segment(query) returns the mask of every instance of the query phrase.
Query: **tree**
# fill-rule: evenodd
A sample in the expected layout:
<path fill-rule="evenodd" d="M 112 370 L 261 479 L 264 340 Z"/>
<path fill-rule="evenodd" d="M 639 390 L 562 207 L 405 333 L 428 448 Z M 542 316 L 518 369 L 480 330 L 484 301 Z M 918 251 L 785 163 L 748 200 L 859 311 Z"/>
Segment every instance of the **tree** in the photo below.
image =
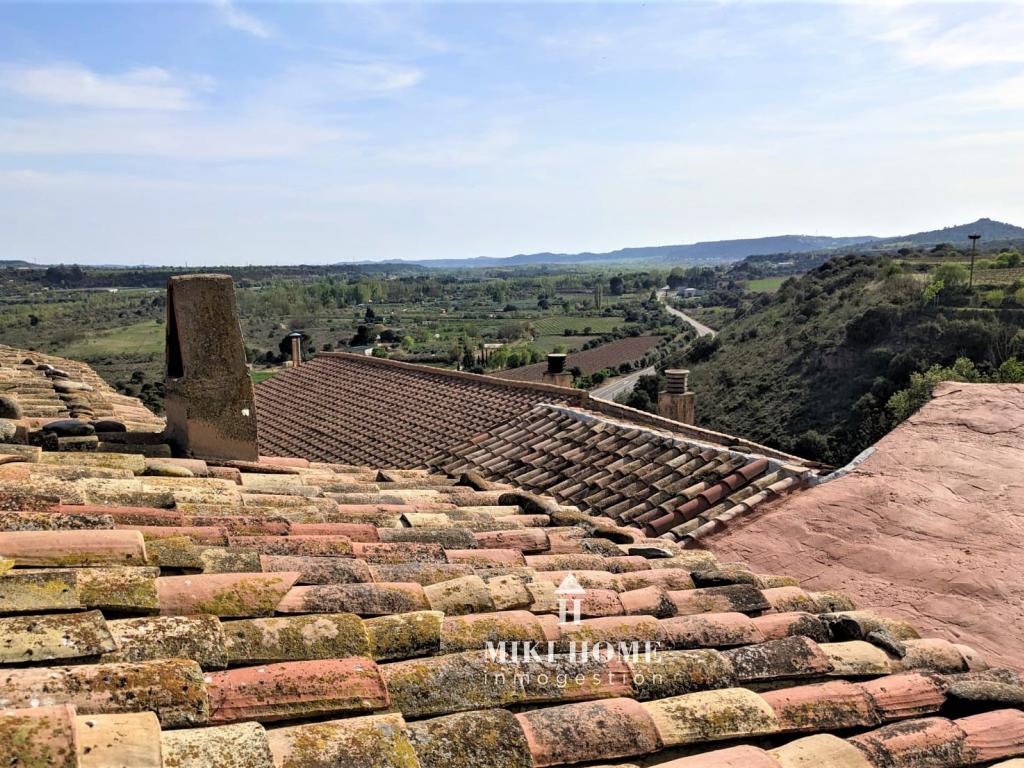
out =
<path fill-rule="evenodd" d="M 667 278 L 667 284 L 672 288 L 678 288 L 684 285 L 686 281 L 684 271 L 682 267 L 676 266 L 671 269 Z"/>
<path fill-rule="evenodd" d="M 365 325 L 358 325 L 356 334 L 352 337 L 349 343 L 350 346 L 365 346 L 371 343 L 375 340 L 375 334 L 373 334 L 372 327 L 364 324 Z"/>
<path fill-rule="evenodd" d="M 1011 250 L 1000 253 L 996 258 L 993 266 L 1000 269 L 1009 268 L 1015 268 L 1020 266 L 1022 262 L 1022 257 L 1020 253 L 1015 250 Z"/>
<path fill-rule="evenodd" d="M 617 275 L 610 278 L 609 290 L 612 295 L 621 296 L 625 291 L 625 283 L 621 275 Z"/>
<path fill-rule="evenodd" d="M 488 283 L 486 287 L 486 292 L 494 303 L 501 303 L 507 301 L 507 285 L 505 281 L 501 280 L 493 280 Z"/>
<path fill-rule="evenodd" d="M 927 305 L 934 303 L 945 288 L 945 284 L 943 280 L 939 279 L 933 279 L 925 288 L 922 295 L 923 302 Z"/>
<path fill-rule="evenodd" d="M 931 398 L 934 387 L 941 381 L 975 382 L 979 380 L 980 374 L 971 359 L 960 357 L 949 367 L 934 365 L 923 373 L 912 373 L 909 387 L 892 395 L 888 402 L 887 407 L 895 423 L 901 422 L 913 414 Z"/>
<path fill-rule="evenodd" d="M 945 287 L 945 291 L 952 293 L 959 293 L 966 289 L 969 279 L 969 273 L 966 267 L 961 264 L 955 263 L 939 265 L 932 273 L 933 279 L 942 281 Z"/>

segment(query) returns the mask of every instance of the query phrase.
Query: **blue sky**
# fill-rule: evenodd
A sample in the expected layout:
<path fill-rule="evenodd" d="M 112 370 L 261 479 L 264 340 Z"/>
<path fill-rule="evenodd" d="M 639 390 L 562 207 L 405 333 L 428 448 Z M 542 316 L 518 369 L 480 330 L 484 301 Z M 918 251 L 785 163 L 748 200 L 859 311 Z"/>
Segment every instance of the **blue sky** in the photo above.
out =
<path fill-rule="evenodd" d="M 896 234 L 962 223 L 984 215 L 1024 225 L 1024 8 L 1020 4 L 632 3 L 239 3 L 235 2 L 16 4 L 0 2 L 0 257 L 46 262 L 203 264 L 308 263 L 370 259 L 502 256 L 523 252 L 594 250 L 776 234 Z"/>

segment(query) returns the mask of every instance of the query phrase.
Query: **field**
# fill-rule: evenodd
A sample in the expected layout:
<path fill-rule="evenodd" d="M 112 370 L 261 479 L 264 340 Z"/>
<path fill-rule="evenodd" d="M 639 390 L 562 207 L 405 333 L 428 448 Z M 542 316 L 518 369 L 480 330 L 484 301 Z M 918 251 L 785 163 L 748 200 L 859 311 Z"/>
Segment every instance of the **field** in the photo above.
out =
<path fill-rule="evenodd" d="M 544 355 L 555 352 L 570 352 L 580 349 L 583 345 L 598 337 L 594 336 L 575 335 L 567 338 L 563 335 L 547 335 L 545 336 L 538 336 L 533 340 L 532 345 L 538 349 Z"/>
<path fill-rule="evenodd" d="M 602 316 L 582 317 L 567 316 L 545 317 L 532 321 L 533 328 L 538 335 L 543 336 L 552 335 L 563 336 L 566 329 L 570 329 L 577 333 L 586 333 L 587 329 L 596 334 L 611 332 L 614 328 L 623 325 L 623 319 L 619 317 L 606 317 Z"/>
<path fill-rule="evenodd" d="M 56 348 L 56 354 L 75 359 L 87 360 L 110 355 L 135 355 L 158 354 L 163 353 L 165 338 L 165 327 L 163 321 L 150 320 L 90 334 L 84 338 Z"/>
<path fill-rule="evenodd" d="M 575 352 L 589 342 L 650 333 L 670 333 L 676 323 L 649 297 L 666 275 L 642 270 L 615 274 L 624 289 L 621 295 L 611 294 L 611 273 L 573 268 L 502 271 L 497 273 L 341 266 L 317 268 L 283 266 L 226 268 L 235 281 L 243 340 L 255 383 L 274 373 L 290 355 L 286 336 L 293 331 L 302 331 L 304 355 L 373 344 L 384 356 L 432 365 L 479 370 L 536 363 L 553 351 Z M 165 286 L 171 269 L 111 270 L 62 266 L 30 270 L 0 269 L 0 340 L 15 347 L 35 349 L 87 362 L 123 393 L 140 396 L 151 408 L 161 408 L 165 325 Z M 480 358 L 483 345 L 491 345 L 486 361 Z"/>
<path fill-rule="evenodd" d="M 266 380 L 275 375 L 276 371 L 272 370 L 263 370 L 261 371 L 253 371 L 250 373 L 250 377 L 254 385 Z"/>
<path fill-rule="evenodd" d="M 1015 268 L 995 269 L 976 270 L 975 275 L 975 282 L 979 285 L 988 285 L 1007 284 L 1012 283 L 1018 280 L 1024 280 L 1024 267 L 1019 267 Z"/>
<path fill-rule="evenodd" d="M 771 277 L 745 281 L 744 286 L 748 291 L 757 292 L 774 293 L 788 277 Z"/>
<path fill-rule="evenodd" d="M 589 375 L 606 369 L 617 370 L 622 363 L 634 363 L 643 359 L 662 339 L 658 336 L 639 336 L 621 339 L 584 351 L 569 355 L 566 361 L 566 369 L 579 368 L 583 375 Z M 546 369 L 546 364 L 541 363 L 496 373 L 494 375 L 514 380 L 539 382 L 543 380 L 543 374 Z"/>

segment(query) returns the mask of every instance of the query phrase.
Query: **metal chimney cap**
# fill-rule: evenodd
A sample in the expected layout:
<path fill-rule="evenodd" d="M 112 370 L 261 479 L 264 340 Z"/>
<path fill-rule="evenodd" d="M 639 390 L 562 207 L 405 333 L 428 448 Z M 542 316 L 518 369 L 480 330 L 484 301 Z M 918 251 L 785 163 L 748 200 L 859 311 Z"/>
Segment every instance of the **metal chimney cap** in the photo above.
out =
<path fill-rule="evenodd" d="M 690 372 L 688 369 L 668 369 L 665 371 L 667 379 L 667 392 L 674 394 L 682 394 L 687 392 L 688 388 L 688 380 Z"/>
<path fill-rule="evenodd" d="M 563 373 L 567 356 L 565 353 L 551 353 L 547 355 L 547 372 L 554 374 Z"/>

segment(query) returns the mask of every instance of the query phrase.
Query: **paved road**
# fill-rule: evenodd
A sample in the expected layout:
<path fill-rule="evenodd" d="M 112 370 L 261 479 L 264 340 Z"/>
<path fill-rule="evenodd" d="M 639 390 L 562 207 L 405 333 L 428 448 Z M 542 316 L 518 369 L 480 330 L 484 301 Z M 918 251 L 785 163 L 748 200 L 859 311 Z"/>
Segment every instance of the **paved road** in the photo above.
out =
<path fill-rule="evenodd" d="M 614 400 L 615 396 L 623 392 L 632 391 L 639 377 L 645 375 L 652 375 L 657 372 L 654 367 L 649 367 L 625 376 L 616 378 L 601 387 L 590 391 L 591 395 L 610 400 Z M 658 296 L 665 305 L 666 310 L 671 314 L 680 318 L 691 325 L 696 331 L 699 336 L 715 336 L 717 331 L 701 323 L 694 318 L 671 306 L 668 302 L 667 291 L 659 291 Z"/>
<path fill-rule="evenodd" d="M 621 377 L 616 377 L 608 383 L 596 389 L 590 390 L 590 395 L 598 397 L 608 400 L 614 400 L 615 396 L 623 392 L 631 391 L 635 386 L 639 377 L 646 375 L 652 375 L 656 373 L 656 369 L 652 366 Z"/>
<path fill-rule="evenodd" d="M 667 291 L 659 291 L 659 297 L 665 304 L 666 309 L 669 313 L 682 319 L 693 327 L 697 332 L 698 336 L 704 336 L 706 335 L 715 336 L 717 331 L 701 323 L 694 318 L 675 308 L 667 302 Z"/>

